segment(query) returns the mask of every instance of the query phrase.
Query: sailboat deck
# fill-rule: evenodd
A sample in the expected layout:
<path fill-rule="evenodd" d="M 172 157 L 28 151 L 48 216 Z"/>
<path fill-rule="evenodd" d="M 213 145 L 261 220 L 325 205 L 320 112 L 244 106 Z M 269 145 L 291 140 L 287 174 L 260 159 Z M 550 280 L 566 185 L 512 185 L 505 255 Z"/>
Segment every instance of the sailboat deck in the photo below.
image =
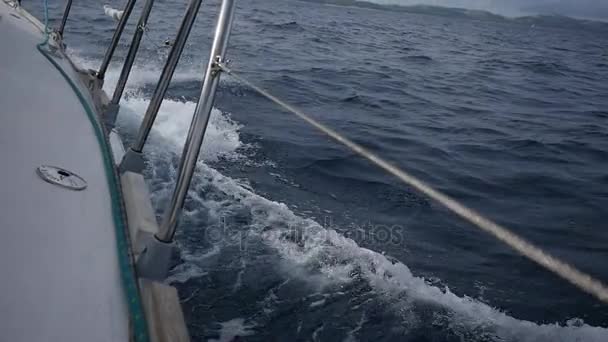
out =
<path fill-rule="evenodd" d="M 60 73 L 35 47 L 43 40 L 42 32 L 23 16 L 2 1 L 0 7 L 0 78 L 2 86 L 0 93 L 0 152 L 1 159 L 0 198 L 0 269 L 2 275 L 0 303 L 2 341 L 129 341 L 129 317 L 120 277 L 115 229 L 112 217 L 111 196 L 99 142 L 94 133 L 94 127 L 76 94 Z M 81 191 L 75 191 L 46 182 L 35 172 L 40 165 L 58 166 L 75 173 L 86 181 L 88 187 Z M 65 67 L 65 72 L 74 80 L 78 79 L 75 71 Z"/>

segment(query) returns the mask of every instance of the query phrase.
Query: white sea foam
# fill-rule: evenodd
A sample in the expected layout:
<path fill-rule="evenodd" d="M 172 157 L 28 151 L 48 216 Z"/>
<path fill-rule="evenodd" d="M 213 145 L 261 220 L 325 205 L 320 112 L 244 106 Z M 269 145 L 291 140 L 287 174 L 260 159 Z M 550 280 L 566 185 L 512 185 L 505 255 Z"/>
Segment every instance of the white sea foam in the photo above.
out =
<path fill-rule="evenodd" d="M 491 332 L 499 339 L 519 341 L 608 341 L 608 330 L 600 327 L 593 327 L 586 324 L 578 325 L 540 324 L 514 318 L 495 308 L 469 297 L 459 297 L 446 288 L 441 289 L 428 283 L 422 278 L 414 276 L 405 264 L 391 262 L 386 256 L 360 246 L 354 241 L 343 236 L 337 232 L 323 227 L 315 221 L 297 216 L 284 204 L 268 200 L 243 187 L 235 180 L 225 176 L 201 162 L 196 176 L 203 183 L 209 184 L 234 199 L 234 205 L 246 207 L 252 215 L 251 229 L 275 249 L 290 266 L 282 268 L 294 276 L 323 286 L 330 283 L 348 282 L 353 280 L 353 275 L 366 279 L 377 292 L 389 299 L 406 293 L 409 301 L 424 302 L 440 306 L 451 312 L 450 322 L 453 329 L 480 329 Z M 214 206 L 212 215 L 219 217 L 233 209 L 224 202 L 220 205 Z M 285 234 L 295 228 L 306 232 L 302 236 L 302 241 L 291 241 Z M 187 269 L 184 277 L 176 276 L 182 281 L 197 274 L 195 269 Z M 308 271 L 311 265 L 315 265 L 316 273 Z M 170 138 L 166 142 L 175 142 L 179 138 Z M 171 131 L 180 131 L 172 127 Z M 179 153 L 177 147 L 174 153 Z M 399 302 L 401 306 L 407 303 Z"/>
<path fill-rule="evenodd" d="M 254 331 L 250 330 L 254 327 L 254 325 L 245 323 L 245 319 L 241 318 L 237 318 L 229 321 L 219 323 L 221 327 L 218 339 L 209 339 L 209 341 L 226 342 L 234 341 L 237 336 L 240 337 L 249 336 L 254 334 Z"/>
<path fill-rule="evenodd" d="M 243 206 L 249 210 L 252 216 L 251 230 L 275 249 L 290 266 L 282 268 L 287 272 L 291 272 L 290 276 L 319 284 L 349 282 L 356 278 L 363 278 L 381 295 L 390 299 L 405 293 L 408 300 L 433 304 L 447 309 L 451 314 L 449 318 L 453 328 L 478 329 L 489 330 L 501 340 L 531 341 L 608 341 L 608 329 L 580 323 L 563 325 L 555 324 L 541 324 L 517 319 L 470 297 L 459 297 L 446 288 L 441 289 L 412 274 L 407 266 L 399 262 L 393 262 L 383 255 L 362 247 L 333 230 L 324 228 L 315 221 L 297 216 L 284 204 L 271 201 L 256 194 L 233 179 L 226 177 L 200 161 L 195 177 L 202 183 L 211 185 L 233 199 L 234 206 Z M 156 138 L 150 141 L 150 149 L 180 154 L 195 103 L 172 101 L 166 101 L 159 114 L 158 122 L 155 126 Z M 241 144 L 238 135 L 239 124 L 214 109 L 209 127 L 209 137 L 205 138 L 204 160 L 217 160 L 218 156 L 234 153 Z M 172 275 L 172 281 L 182 282 L 205 274 L 200 261 L 217 253 L 216 248 L 202 253 L 182 251 L 184 262 Z M 249 334 L 251 326 L 245 326 L 243 318 L 221 323 L 220 341 L 226 341 L 235 336 Z M 123 119 L 139 121 L 148 101 L 133 97 L 123 102 Z M 214 206 L 198 197 L 201 207 L 205 204 L 211 215 L 219 217 L 233 209 L 225 204 Z M 285 235 L 294 228 L 304 231 L 301 241 L 294 241 Z M 299 266 L 314 266 L 315 272 L 308 271 L 312 268 Z"/>
<path fill-rule="evenodd" d="M 201 151 L 203 158 L 207 161 L 216 161 L 220 158 L 236 159 L 241 156 L 236 152 L 243 144 L 240 139 L 239 133 L 240 125 L 231 119 L 229 115 L 221 112 L 214 108 L 212 111 Z M 168 143 L 181 150 L 184 144 L 196 105 L 195 103 L 170 100 L 164 100 L 153 127 L 154 135 L 149 145 Z M 131 97 L 122 101 L 119 116 L 120 122 L 125 123 L 129 126 L 137 127 L 141 121 L 149 103 L 147 99 L 136 97 Z"/>
<path fill-rule="evenodd" d="M 359 321 L 355 327 L 349 331 L 348 331 L 347 335 L 344 339 L 343 342 L 357 342 L 356 335 L 362 328 L 363 326 L 367 321 L 367 318 L 365 313 L 363 313 Z"/>
<path fill-rule="evenodd" d="M 563 326 L 558 324 L 541 324 L 517 319 L 470 297 L 459 297 L 447 289 L 443 289 L 430 285 L 422 278 L 414 276 L 405 264 L 398 262 L 394 263 L 381 254 L 359 246 L 354 241 L 343 236 L 333 230 L 326 229 L 314 221 L 298 217 L 284 204 L 268 200 L 240 187 L 235 181 L 222 175 L 214 169 L 203 166 L 202 174 L 220 190 L 236 199 L 251 210 L 253 217 L 253 229 L 281 254 L 285 261 L 294 266 L 303 266 L 316 265 L 319 275 L 302 272 L 308 267 L 286 267 L 285 270 L 293 270 L 292 276 L 300 276 L 305 280 L 316 282 L 347 282 L 352 280 L 354 274 L 362 276 L 380 293 L 386 296 L 395 298 L 399 294 L 406 293 L 409 300 L 433 304 L 444 308 L 452 313 L 450 319 L 454 328 L 461 326 L 467 329 L 486 329 L 492 331 L 499 338 L 518 341 L 608 341 L 608 329 L 581 324 L 571 324 Z M 293 241 L 285 237 L 285 232 L 295 227 L 304 228 L 303 241 Z"/>
<path fill-rule="evenodd" d="M 213 257 L 219 254 L 220 250 L 220 246 L 213 246 L 211 249 L 204 252 L 191 253 L 182 249 L 181 258 L 185 261 L 172 270 L 172 272 L 165 282 L 170 283 L 183 283 L 191 279 L 200 277 L 209 274 L 203 268 L 205 260 Z"/>
<path fill-rule="evenodd" d="M 233 283 L 232 293 L 234 293 L 240 289 L 242 285 L 242 277 L 245 271 L 247 266 L 245 258 L 241 258 L 240 261 L 240 269 L 238 273 L 234 284 Z"/>
<path fill-rule="evenodd" d="M 231 119 L 229 115 L 214 108 L 211 114 L 209 123 L 203 143 L 202 158 L 208 161 L 217 161 L 219 157 L 231 159 L 239 158 L 241 156 L 235 151 L 244 146 L 239 137 L 239 130 L 241 126 Z M 153 127 L 153 134 L 160 138 L 162 142 L 156 141 L 157 144 L 171 143 L 170 151 L 177 147 L 180 151 L 184 144 L 196 105 L 196 103 L 188 101 L 180 101 L 165 99 L 160 108 Z M 129 129 L 137 129 L 149 104 L 149 98 L 144 98 L 139 91 L 143 85 L 157 83 L 160 73 L 158 66 L 142 66 L 134 65 L 127 84 L 127 89 L 131 96 L 124 96 L 121 102 L 121 109 L 119 115 L 119 123 L 127 124 Z M 76 51 L 69 51 L 71 57 L 76 64 L 85 69 L 95 69 L 99 67 L 100 61 L 84 58 Z M 104 89 L 107 93 L 111 93 L 119 76 L 120 68 L 110 68 L 107 73 L 104 84 Z M 182 70 L 174 75 L 173 80 L 195 80 L 202 77 L 200 71 L 188 70 Z"/>
<path fill-rule="evenodd" d="M 321 300 L 316 301 L 310 304 L 309 307 L 312 308 L 316 308 L 316 307 L 325 305 L 326 301 L 325 299 L 321 299 Z"/>
<path fill-rule="evenodd" d="M 148 85 L 153 86 L 158 82 L 161 74 L 162 65 L 155 61 L 147 65 L 134 64 L 129 75 L 125 88 L 123 97 L 127 97 L 134 95 L 137 97 L 142 86 Z M 172 78 L 172 83 L 179 82 L 202 82 L 204 67 L 201 63 L 201 65 L 188 65 L 177 68 Z M 100 60 L 83 57 L 83 53 L 77 50 L 68 49 L 68 53 L 77 66 L 83 69 L 98 70 L 101 64 Z M 118 65 L 112 64 L 105 74 L 103 89 L 110 95 L 112 94 L 120 75 L 122 64 L 116 63 Z"/>

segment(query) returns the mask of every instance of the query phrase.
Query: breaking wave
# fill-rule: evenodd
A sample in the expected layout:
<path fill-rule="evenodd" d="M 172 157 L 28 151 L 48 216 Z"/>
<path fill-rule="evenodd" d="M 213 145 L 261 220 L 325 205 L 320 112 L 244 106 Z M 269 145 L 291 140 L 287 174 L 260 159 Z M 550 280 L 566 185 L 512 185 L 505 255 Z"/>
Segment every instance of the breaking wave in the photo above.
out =
<path fill-rule="evenodd" d="M 453 324 L 468 330 L 483 330 L 486 336 L 509 341 L 603 341 L 608 337 L 608 329 L 590 326 L 577 319 L 570 320 L 564 325 L 556 324 L 539 324 L 514 318 L 473 298 L 457 296 L 447 288 L 443 289 L 429 284 L 424 278 L 414 276 L 405 264 L 390 259 L 384 255 L 362 247 L 352 240 L 341 235 L 334 230 L 324 228 L 318 222 L 298 216 L 291 211 L 287 205 L 266 199 L 243 187 L 236 181 L 205 165 L 202 165 L 197 176 L 203 183 L 222 192 L 232 199 L 232 206 L 225 202 L 215 206 L 216 211 L 211 215 L 220 216 L 239 207 L 246 207 L 252 216 L 251 233 L 256 234 L 277 251 L 289 266 L 284 268 L 291 275 L 307 281 L 318 282 L 347 283 L 362 279 L 384 296 L 389 309 L 396 299 L 406 295 L 406 303 L 411 301 L 438 306 L 449 311 L 449 318 Z M 174 273 L 173 277 L 180 277 L 180 281 L 186 281 L 182 276 L 195 275 L 191 268 L 187 268 L 187 274 Z M 294 228 L 301 230 L 300 238 L 294 240 L 292 232 Z M 208 251 L 201 255 L 208 255 Z"/>
<path fill-rule="evenodd" d="M 194 176 L 195 189 L 190 191 L 195 203 L 186 211 L 186 215 L 194 215 L 204 210 L 211 216 L 217 217 L 246 209 L 250 218 L 246 228 L 280 255 L 280 259 L 289 266 L 280 269 L 307 282 L 342 284 L 363 280 L 385 300 L 387 310 L 400 310 L 398 306 L 413 303 L 435 306 L 447 311 L 447 318 L 452 329 L 481 331 L 480 335 L 491 340 L 525 341 L 608 341 L 608 329 L 590 326 L 577 318 L 561 324 L 540 324 L 514 318 L 499 310 L 470 297 L 456 295 L 447 288 L 441 289 L 421 277 L 416 277 L 405 264 L 363 247 L 334 230 L 325 228 L 313 220 L 296 215 L 286 204 L 272 201 L 259 195 L 241 182 L 224 175 L 208 164 L 222 159 L 237 160 L 244 157 L 238 152 L 244 145 L 239 136 L 240 125 L 227 114 L 214 108 L 203 147 L 203 157 Z M 181 151 L 196 103 L 166 100 L 161 108 L 147 147 L 151 177 L 161 174 L 170 176 L 161 182 L 151 179 L 153 195 L 159 204 L 169 193 L 175 179 L 175 170 L 163 170 L 176 166 L 166 161 L 167 156 L 177 158 Z M 132 95 L 121 102 L 120 122 L 127 133 L 137 127 L 149 101 L 137 91 L 138 87 L 152 79 L 160 71 L 135 68 L 129 86 Z M 203 252 L 194 247 L 181 250 L 183 263 L 174 268 L 169 281 L 180 283 L 208 274 L 200 265 L 200 261 L 217 255 L 219 246 Z M 234 336 L 252 334 L 241 318 L 223 323 L 219 340 L 228 340 Z M 222 196 L 203 196 L 195 188 L 213 189 Z M 108 76 L 110 80 L 116 75 L 116 70 L 111 70 Z M 300 232 L 295 239 L 292 233 L 294 228 Z"/>

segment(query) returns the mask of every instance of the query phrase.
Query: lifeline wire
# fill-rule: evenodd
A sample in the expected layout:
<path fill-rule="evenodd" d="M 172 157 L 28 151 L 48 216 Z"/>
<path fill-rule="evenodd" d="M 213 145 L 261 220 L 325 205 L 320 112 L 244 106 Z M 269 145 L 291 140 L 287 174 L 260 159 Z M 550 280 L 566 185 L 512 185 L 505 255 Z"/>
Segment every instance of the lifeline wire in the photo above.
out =
<path fill-rule="evenodd" d="M 570 265 L 550 255 L 536 246 L 502 226 L 483 216 L 479 213 L 461 204 L 447 195 L 433 188 L 417 178 L 402 170 L 368 150 L 321 123 L 294 107 L 276 97 L 237 74 L 222 63 L 216 63 L 217 67 L 281 107 L 299 117 L 325 134 L 394 176 L 403 182 L 411 186 L 442 205 L 451 211 L 480 229 L 492 235 L 529 259 L 573 284 L 582 290 L 594 296 L 605 303 L 608 303 L 608 287 L 600 281 Z"/>

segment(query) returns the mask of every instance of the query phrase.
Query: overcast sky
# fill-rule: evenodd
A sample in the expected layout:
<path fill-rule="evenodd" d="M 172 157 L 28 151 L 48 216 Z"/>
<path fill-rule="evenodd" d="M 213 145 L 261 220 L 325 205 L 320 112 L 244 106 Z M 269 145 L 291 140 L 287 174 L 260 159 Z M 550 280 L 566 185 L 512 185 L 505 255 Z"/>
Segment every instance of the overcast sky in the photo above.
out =
<path fill-rule="evenodd" d="M 487 10 L 496 13 L 511 16 L 516 16 L 530 14 L 557 14 L 581 17 L 608 19 L 608 0 L 363 0 L 377 3 L 409 5 L 422 4 Z"/>

